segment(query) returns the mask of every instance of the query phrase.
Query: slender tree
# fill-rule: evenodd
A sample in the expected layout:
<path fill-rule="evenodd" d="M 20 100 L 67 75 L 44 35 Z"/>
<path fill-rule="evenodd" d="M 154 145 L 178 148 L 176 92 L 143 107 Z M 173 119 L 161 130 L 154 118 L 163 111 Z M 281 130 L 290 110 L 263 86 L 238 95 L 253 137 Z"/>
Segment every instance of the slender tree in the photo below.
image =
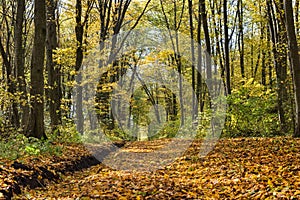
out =
<path fill-rule="evenodd" d="M 23 34 L 24 22 L 25 4 L 25 0 L 18 0 L 17 3 L 17 9 L 15 27 L 14 35 L 15 45 L 15 65 L 17 80 L 18 85 L 18 89 L 21 94 L 21 106 L 20 104 L 22 117 L 21 120 L 21 127 L 24 128 L 28 122 L 27 123 L 29 113 L 29 109 L 27 95 L 25 76 L 25 57 L 23 43 Z"/>
<path fill-rule="evenodd" d="M 238 5 L 238 16 L 239 22 L 238 27 L 239 31 L 238 36 L 238 46 L 240 57 L 240 67 L 242 78 L 245 78 L 245 74 L 244 57 L 245 52 L 244 43 L 244 9 L 243 0 L 239 0 Z"/>
<path fill-rule="evenodd" d="M 3 30 L 1 34 L 3 34 L 3 39 L 1 35 L 0 38 L 0 52 L 3 59 L 4 60 L 3 65 L 3 72 L 5 73 L 6 77 L 7 87 L 7 91 L 10 95 L 12 98 L 10 99 L 11 103 L 9 106 L 9 111 L 7 112 L 7 116 L 9 120 L 10 125 L 15 126 L 13 127 L 19 128 L 19 121 L 18 104 L 16 100 L 13 96 L 14 96 L 16 92 L 15 75 L 14 71 L 13 58 L 11 46 L 13 36 L 11 27 L 14 25 L 14 21 L 12 17 L 13 16 L 15 15 L 15 2 L 8 2 L 4 0 L 3 2 L 2 0 L 2 12 L 3 18 L 2 22 L 0 26 L 1 30 Z M 6 44 L 2 43 L 2 38 L 5 43 Z"/>
<path fill-rule="evenodd" d="M 120 80 L 122 73 L 118 73 L 117 70 L 124 70 L 123 66 L 117 66 L 118 62 L 115 61 L 115 59 L 119 53 L 126 39 L 134 28 L 138 25 L 142 17 L 145 13 L 151 1 L 152 0 L 147 0 L 143 9 L 133 24 L 129 29 L 125 37 L 117 44 L 118 34 L 119 34 L 124 24 L 131 22 L 126 21 L 126 16 L 128 12 L 129 7 L 133 0 L 98 0 L 98 10 L 100 17 L 100 38 L 99 42 L 100 46 L 100 51 L 104 49 L 104 43 L 107 39 L 113 35 L 111 39 L 111 43 L 109 55 L 107 60 L 100 60 L 99 67 L 111 65 L 110 70 L 109 77 L 103 78 L 102 83 L 100 80 L 98 88 L 101 87 L 101 84 L 105 84 L 115 82 Z M 98 115 L 98 118 L 106 125 L 108 129 L 113 129 L 115 125 L 114 122 L 114 117 L 112 112 L 111 101 L 111 90 L 103 91 L 98 90 L 96 96 L 97 105 L 97 109 L 101 108 L 101 114 Z"/>
<path fill-rule="evenodd" d="M 231 82 L 230 77 L 231 79 L 230 72 L 230 60 L 229 41 L 228 24 L 228 15 L 227 4 L 228 4 L 227 0 L 224 0 L 223 3 L 223 8 L 224 26 L 224 45 L 225 59 L 225 63 L 226 81 L 226 91 L 229 96 L 231 93 Z"/>
<path fill-rule="evenodd" d="M 60 69 L 59 66 L 53 58 L 54 52 L 58 47 L 57 28 L 56 22 L 56 18 L 57 0 L 48 0 L 47 7 L 47 34 L 46 45 L 47 49 L 46 53 L 47 57 L 47 61 L 48 83 L 48 92 L 47 90 L 48 96 L 49 108 L 51 123 L 51 127 L 53 131 L 56 130 L 61 121 L 60 111 L 61 93 Z"/>
<path fill-rule="evenodd" d="M 196 84 L 197 82 L 196 95 L 197 99 L 199 102 L 196 106 L 195 110 L 198 114 L 198 110 L 200 110 L 200 112 L 203 112 L 204 108 L 202 94 L 202 88 L 203 90 L 202 83 L 202 74 L 201 76 L 202 70 L 202 62 L 203 64 L 202 57 L 201 38 L 201 33 L 202 35 L 201 28 L 202 24 L 201 15 L 201 5 L 199 1 L 198 6 L 198 15 L 197 22 L 198 20 L 197 29 L 197 43 L 198 41 L 197 56 L 198 60 L 197 65 L 197 77 Z"/>
<path fill-rule="evenodd" d="M 211 45 L 209 31 L 207 15 L 205 0 L 201 0 L 199 1 L 200 7 L 201 19 L 202 21 L 205 38 L 206 50 L 207 55 L 205 56 L 206 58 L 206 70 L 208 86 L 210 93 L 212 90 L 212 73 L 211 52 Z"/>
<path fill-rule="evenodd" d="M 182 59 L 180 55 L 180 50 L 179 39 L 179 30 L 181 26 L 182 23 L 185 6 L 185 1 L 182 2 L 181 9 L 178 1 L 173 1 L 173 24 L 170 23 L 171 20 L 169 19 L 165 10 L 164 4 L 162 0 L 160 0 L 160 3 L 164 17 L 164 20 L 169 31 L 169 36 L 171 40 L 174 53 L 174 57 L 177 68 L 177 70 L 180 76 L 178 81 L 179 87 L 179 94 L 181 118 L 181 126 L 184 126 L 185 122 L 185 118 L 183 98 L 183 89 L 182 70 L 183 72 L 182 65 Z M 171 31 L 172 30 L 174 30 L 174 37 Z M 180 13 L 178 17 L 178 12 Z"/>
<path fill-rule="evenodd" d="M 193 15 L 193 2 L 192 0 L 188 0 L 189 19 L 190 23 L 190 27 L 191 45 L 192 63 L 192 85 L 193 91 L 196 91 L 195 72 L 195 60 L 196 62 L 195 53 L 195 49 L 194 32 Z M 195 99 L 195 95 L 193 95 L 192 100 L 193 107 L 192 112 L 192 119 L 193 121 L 197 118 L 198 112 L 196 108 L 197 108 L 195 104 L 198 103 L 196 97 Z"/>
<path fill-rule="evenodd" d="M 83 41 L 85 31 L 86 23 L 87 25 L 89 19 L 89 15 L 92 9 L 94 4 L 94 0 L 88 0 L 88 7 L 86 13 L 84 17 L 82 16 L 83 8 L 82 4 L 82 0 L 76 0 L 76 24 L 75 31 L 77 44 L 76 53 L 75 70 L 77 73 L 80 69 L 82 65 L 83 61 L 83 55 L 84 51 L 83 46 Z M 77 82 L 78 86 L 76 89 L 76 108 L 77 128 L 78 132 L 82 134 L 83 132 L 84 124 L 83 117 L 84 119 L 83 112 L 83 89 L 81 85 L 82 77 L 83 76 L 79 73 L 77 76 Z M 84 18 L 83 20 L 81 19 Z"/>

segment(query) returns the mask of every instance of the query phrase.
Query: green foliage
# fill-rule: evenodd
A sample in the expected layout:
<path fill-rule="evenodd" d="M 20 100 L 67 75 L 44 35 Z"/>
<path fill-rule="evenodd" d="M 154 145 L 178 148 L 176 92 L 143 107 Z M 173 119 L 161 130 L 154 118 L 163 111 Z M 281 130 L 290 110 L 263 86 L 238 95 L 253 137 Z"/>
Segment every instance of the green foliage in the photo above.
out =
<path fill-rule="evenodd" d="M 195 137 L 199 138 L 203 138 L 207 136 L 208 132 L 208 130 L 211 126 L 211 112 L 209 111 L 205 111 L 207 112 L 203 112 L 199 114 L 198 125 L 197 136 Z"/>
<path fill-rule="evenodd" d="M 150 138 L 151 140 L 165 138 L 171 138 L 175 137 L 178 132 L 178 131 L 180 127 L 180 120 L 175 120 L 177 121 L 170 121 L 166 122 L 164 126 L 159 131 L 156 135 L 154 135 Z"/>
<path fill-rule="evenodd" d="M 76 125 L 70 122 L 67 123 L 67 124 L 59 126 L 57 130 L 53 133 L 48 134 L 47 136 L 49 141 L 56 143 L 80 143 L 82 139 L 80 135 L 77 131 L 76 129 Z"/>
<path fill-rule="evenodd" d="M 252 136 L 257 137 L 262 137 L 278 135 L 279 133 L 278 126 L 279 128 L 279 122 L 277 114 L 277 96 L 275 91 L 268 89 L 262 85 L 250 79 L 243 85 L 237 89 L 233 91 L 232 95 L 228 97 L 229 108 L 227 113 L 226 128 L 224 131 L 223 136 L 230 137 L 237 137 L 244 136 L 248 137 Z"/>
<path fill-rule="evenodd" d="M 86 133 L 82 136 L 82 141 L 86 143 L 97 143 L 113 141 L 125 140 L 128 141 L 133 141 L 134 139 L 130 134 L 126 133 L 121 129 L 120 128 L 116 128 L 112 130 L 105 130 L 103 134 L 103 130 L 97 130 L 90 131 Z"/>
<path fill-rule="evenodd" d="M 34 138 L 30 137 L 28 138 L 22 134 L 11 134 L 12 136 L 0 139 L 0 157 L 14 160 L 25 156 L 34 156 L 46 154 L 55 155 L 60 155 L 62 150 L 61 146 L 56 145 L 49 140 L 41 140 Z"/>
<path fill-rule="evenodd" d="M 195 136 L 196 131 L 196 127 L 192 127 L 193 125 L 191 119 L 186 119 L 185 124 L 184 126 L 180 127 L 181 125 L 179 124 L 181 124 L 180 120 L 170 121 L 165 122 L 165 124 L 161 127 L 160 128 L 155 135 L 149 137 L 151 138 L 148 139 L 153 140 L 165 138 L 183 138 L 187 139 L 188 138 L 194 138 Z"/>

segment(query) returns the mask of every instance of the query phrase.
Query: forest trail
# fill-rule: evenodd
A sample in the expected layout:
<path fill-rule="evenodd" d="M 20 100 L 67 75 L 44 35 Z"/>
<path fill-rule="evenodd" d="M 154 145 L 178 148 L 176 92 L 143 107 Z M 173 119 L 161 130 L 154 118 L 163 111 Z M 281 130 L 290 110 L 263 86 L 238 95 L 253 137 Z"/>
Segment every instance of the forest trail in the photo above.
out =
<path fill-rule="evenodd" d="M 291 138 L 244 138 L 240 139 L 223 139 L 219 141 L 216 147 L 209 155 L 200 160 L 197 155 L 201 146 L 201 141 L 195 141 L 184 155 L 176 160 L 174 163 L 154 172 L 139 172 L 115 170 L 108 167 L 102 164 L 98 164 L 89 168 L 62 175 L 61 180 L 56 183 L 51 183 L 44 187 L 37 188 L 32 190 L 26 188 L 17 198 L 21 197 L 31 199 L 51 198 L 106 199 L 179 199 L 211 198 L 222 199 L 226 198 L 233 199 L 243 199 L 247 198 L 256 199 L 263 199 L 268 197 L 271 199 L 286 198 L 300 198 L 300 155 L 298 152 L 300 148 L 300 140 L 296 140 Z M 130 147 L 145 149 L 146 142 L 134 142 Z M 154 143 L 148 142 L 149 146 Z"/>

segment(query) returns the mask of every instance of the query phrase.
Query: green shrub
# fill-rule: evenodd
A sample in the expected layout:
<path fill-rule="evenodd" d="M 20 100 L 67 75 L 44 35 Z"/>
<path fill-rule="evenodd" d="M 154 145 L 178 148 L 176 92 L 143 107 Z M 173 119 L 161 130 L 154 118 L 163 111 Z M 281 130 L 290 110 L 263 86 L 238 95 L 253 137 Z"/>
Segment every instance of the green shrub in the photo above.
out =
<path fill-rule="evenodd" d="M 55 145 L 49 140 L 41 140 L 34 138 L 30 137 L 28 138 L 22 134 L 14 133 L 10 133 L 11 137 L 0 138 L 0 157 L 14 160 L 25 156 L 35 156 L 43 154 L 58 155 L 60 155 L 62 151 L 62 147 Z"/>
<path fill-rule="evenodd" d="M 232 91 L 232 95 L 228 96 L 228 102 L 229 108 L 227 114 L 226 125 L 223 134 L 224 137 L 259 137 L 274 136 L 279 134 L 279 121 L 277 113 L 277 98 L 276 91 L 269 89 L 251 79 L 238 89 Z"/>
<path fill-rule="evenodd" d="M 58 127 L 58 128 L 55 132 L 49 133 L 47 135 L 49 141 L 56 143 L 80 143 L 82 142 L 82 138 L 80 134 L 77 130 L 76 127 L 76 125 L 72 123 L 67 123 L 66 125 L 62 125 Z"/>

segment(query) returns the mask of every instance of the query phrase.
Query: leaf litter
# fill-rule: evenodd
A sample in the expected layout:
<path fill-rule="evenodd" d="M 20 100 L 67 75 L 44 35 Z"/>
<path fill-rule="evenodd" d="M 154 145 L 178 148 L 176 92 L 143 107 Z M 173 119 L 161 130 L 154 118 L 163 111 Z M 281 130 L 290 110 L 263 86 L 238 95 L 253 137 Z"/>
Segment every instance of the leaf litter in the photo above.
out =
<path fill-rule="evenodd" d="M 205 157 L 199 159 L 198 155 L 203 141 L 195 140 L 186 152 L 173 163 L 155 171 L 149 172 L 118 170 L 112 169 L 101 163 L 95 163 L 89 167 L 75 169 L 76 162 L 73 161 L 89 154 L 84 146 L 78 145 L 71 151 L 58 158 L 49 158 L 29 163 L 26 166 L 47 166 L 47 170 L 52 168 L 53 174 L 59 173 L 59 169 L 64 168 L 66 172 L 60 174 L 59 178 L 54 181 L 45 182 L 43 177 L 39 177 L 45 184 L 31 188 L 27 186 L 21 187 L 21 192 L 13 197 L 17 199 L 300 199 L 300 140 L 286 137 L 277 138 L 254 138 L 220 139 L 213 151 Z M 122 150 L 127 151 L 154 151 L 162 146 L 167 140 L 162 141 L 136 142 L 127 143 Z M 0 166 L 1 188 L 8 186 L 10 177 L 26 173 L 33 170 L 20 170 L 7 168 L 11 163 Z M 69 161 L 72 165 L 66 165 Z M 127 160 L 117 162 L 128 162 Z M 73 169 L 68 171 L 68 167 Z"/>

